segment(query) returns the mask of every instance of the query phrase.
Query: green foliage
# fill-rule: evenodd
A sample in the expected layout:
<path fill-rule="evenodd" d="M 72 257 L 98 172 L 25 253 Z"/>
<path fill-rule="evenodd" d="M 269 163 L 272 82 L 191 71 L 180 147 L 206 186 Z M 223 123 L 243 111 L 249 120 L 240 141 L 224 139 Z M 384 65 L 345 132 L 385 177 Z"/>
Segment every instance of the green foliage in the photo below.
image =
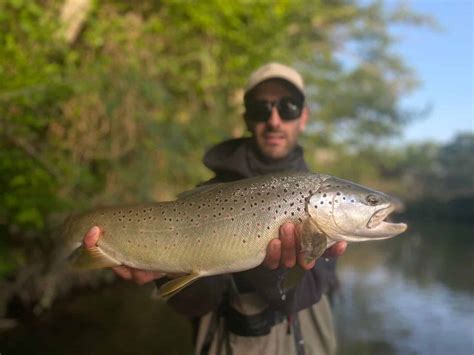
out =
<path fill-rule="evenodd" d="M 440 148 L 438 157 L 441 168 L 440 175 L 445 189 L 454 189 L 466 193 L 469 188 L 471 194 L 474 194 L 474 133 L 464 133 L 459 135 L 452 141 Z"/>
<path fill-rule="evenodd" d="M 394 24 L 423 24 L 427 20 L 402 7 L 391 12 L 380 2 L 304 0 L 258 1 L 143 1 L 136 3 L 110 0 L 93 3 L 76 38 L 69 44 L 61 35 L 66 25 L 60 15 L 64 2 L 7 0 L 0 3 L 0 170 L 0 224 L 6 228 L 9 239 L 26 246 L 48 238 L 54 217 L 59 213 L 81 210 L 102 204 L 166 199 L 210 176 L 200 161 L 205 149 L 219 140 L 244 133 L 244 125 L 240 117 L 242 88 L 250 72 L 264 62 L 275 61 L 296 65 L 305 75 L 314 118 L 305 141 L 310 159 L 318 170 L 341 172 L 343 176 L 373 181 L 384 175 L 381 170 L 394 170 L 371 143 L 397 132 L 414 116 L 399 106 L 399 98 L 417 86 L 413 74 L 391 50 L 393 40 L 387 28 Z M 325 151 L 331 161 L 318 159 Z"/>

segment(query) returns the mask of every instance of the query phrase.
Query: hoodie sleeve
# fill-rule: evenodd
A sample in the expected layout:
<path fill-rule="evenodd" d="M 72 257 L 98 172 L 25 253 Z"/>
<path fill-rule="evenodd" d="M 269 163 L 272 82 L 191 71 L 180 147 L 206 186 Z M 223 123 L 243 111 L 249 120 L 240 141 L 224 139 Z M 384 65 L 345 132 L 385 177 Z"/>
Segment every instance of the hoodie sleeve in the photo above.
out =
<path fill-rule="evenodd" d="M 168 304 L 177 312 L 186 316 L 193 317 L 200 317 L 213 310 L 217 309 L 221 302 L 224 294 L 229 284 L 229 275 L 217 275 L 199 279 L 192 284 L 182 290 L 168 300 Z M 156 281 L 156 283 L 159 288 L 168 279 L 164 278 Z"/>
<path fill-rule="evenodd" d="M 282 312 L 286 314 L 294 313 L 311 306 L 319 301 L 323 293 L 329 293 L 334 289 L 335 271 L 335 259 L 325 260 L 320 258 L 317 262 L 314 268 L 308 271 L 304 272 L 299 281 L 291 288 L 285 290 L 285 282 L 287 279 L 290 271 L 281 268 L 274 270 L 269 270 L 262 266 L 256 268 L 251 270 L 235 274 L 235 278 L 237 286 L 240 292 L 244 292 L 255 291 L 269 304 L 271 308 Z"/>

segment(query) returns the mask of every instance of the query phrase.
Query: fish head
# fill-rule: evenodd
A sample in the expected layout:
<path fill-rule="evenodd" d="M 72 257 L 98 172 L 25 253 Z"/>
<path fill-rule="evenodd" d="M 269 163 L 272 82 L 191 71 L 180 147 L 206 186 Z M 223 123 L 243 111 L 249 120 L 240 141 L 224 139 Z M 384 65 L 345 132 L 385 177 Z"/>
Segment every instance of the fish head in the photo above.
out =
<path fill-rule="evenodd" d="M 321 231 L 334 241 L 345 241 L 350 242 L 385 239 L 393 237 L 405 231 L 408 225 L 402 223 L 392 223 L 385 220 L 393 211 L 400 211 L 404 205 L 396 198 L 378 191 L 347 181 L 333 177 L 329 177 L 322 183 L 317 191 L 311 195 L 308 201 L 307 209 L 311 218 Z"/>

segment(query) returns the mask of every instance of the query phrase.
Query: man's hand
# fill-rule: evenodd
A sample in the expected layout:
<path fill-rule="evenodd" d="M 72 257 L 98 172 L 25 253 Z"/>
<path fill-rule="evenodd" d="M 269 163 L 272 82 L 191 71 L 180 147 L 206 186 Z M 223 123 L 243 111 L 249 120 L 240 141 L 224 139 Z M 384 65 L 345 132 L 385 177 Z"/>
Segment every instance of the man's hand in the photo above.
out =
<path fill-rule="evenodd" d="M 274 239 L 268 244 L 266 257 L 263 262 L 263 265 L 272 270 L 278 268 L 279 266 L 287 268 L 293 267 L 297 264 L 304 269 L 308 270 L 315 266 L 316 259 L 306 264 L 304 253 L 301 252 L 298 240 L 298 233 L 302 232 L 298 225 L 290 223 L 285 223 L 280 227 L 279 234 L 279 239 Z M 322 256 L 323 257 L 332 257 L 341 256 L 345 251 L 347 244 L 346 242 L 338 242 L 326 250 Z"/>
<path fill-rule="evenodd" d="M 131 280 L 140 285 L 142 285 L 154 280 L 160 278 L 165 275 L 159 272 L 151 271 L 136 269 L 125 266 L 119 266 L 111 268 L 115 273 L 122 278 L 127 280 Z M 90 248 L 95 247 L 100 237 L 101 231 L 96 225 L 87 232 L 83 239 L 83 243 L 86 248 Z"/>

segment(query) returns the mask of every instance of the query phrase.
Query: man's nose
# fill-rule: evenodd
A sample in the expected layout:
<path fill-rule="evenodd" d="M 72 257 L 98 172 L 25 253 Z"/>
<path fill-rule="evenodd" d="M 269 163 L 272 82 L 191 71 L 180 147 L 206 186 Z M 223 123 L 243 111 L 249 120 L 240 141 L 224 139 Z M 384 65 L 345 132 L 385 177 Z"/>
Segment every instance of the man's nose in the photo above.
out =
<path fill-rule="evenodd" d="M 271 114 L 267 122 L 268 125 L 272 127 L 279 127 L 282 122 L 282 120 L 276 107 L 274 105 L 272 108 Z"/>

